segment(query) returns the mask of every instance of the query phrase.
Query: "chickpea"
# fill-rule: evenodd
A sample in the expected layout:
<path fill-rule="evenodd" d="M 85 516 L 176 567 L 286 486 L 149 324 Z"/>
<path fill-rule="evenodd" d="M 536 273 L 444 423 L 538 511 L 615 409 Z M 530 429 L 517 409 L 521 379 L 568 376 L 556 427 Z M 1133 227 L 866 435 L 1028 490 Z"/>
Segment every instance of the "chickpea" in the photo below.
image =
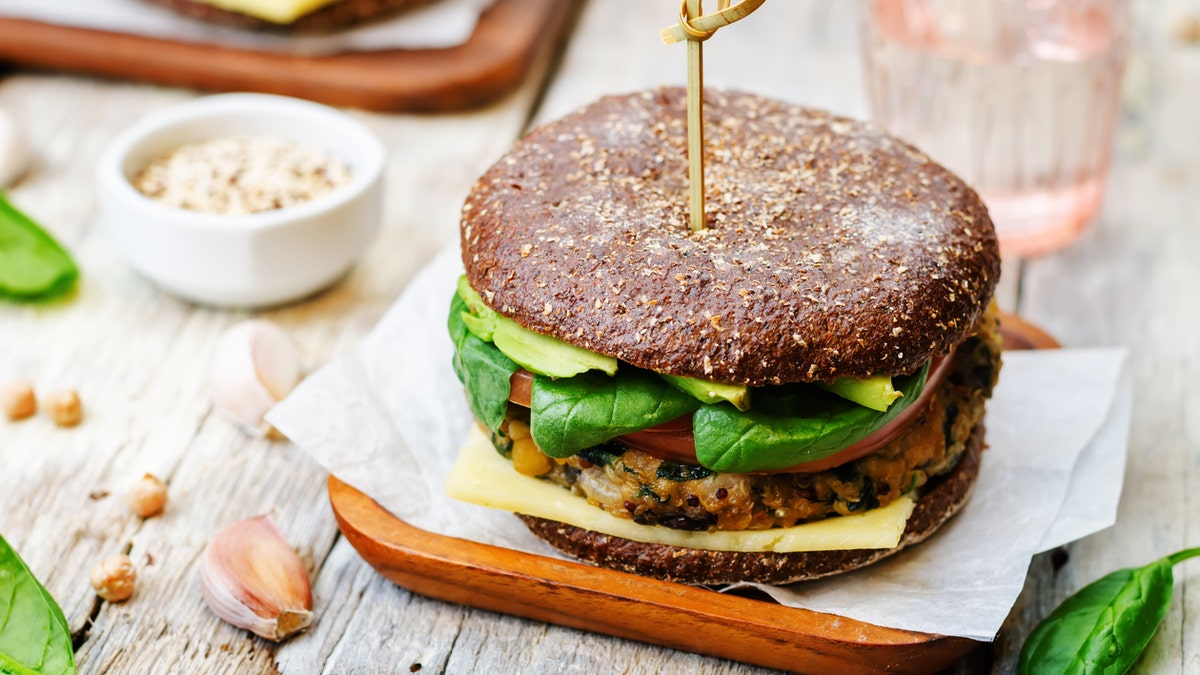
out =
<path fill-rule="evenodd" d="M 167 499 L 167 487 L 161 480 L 151 474 L 147 473 L 132 486 L 127 496 L 128 503 L 132 511 L 140 517 L 147 518 L 160 514 L 164 509 Z"/>
<path fill-rule="evenodd" d="M 106 559 L 94 567 L 90 575 L 91 584 L 101 598 L 111 602 L 120 602 L 129 598 L 133 593 L 137 575 L 137 571 L 129 557 L 125 555 L 115 555 Z"/>
<path fill-rule="evenodd" d="M 514 440 L 512 448 L 512 458 L 514 469 L 524 475 L 537 477 L 546 474 L 553 468 L 553 464 L 549 457 L 543 454 L 531 438 L 526 437 L 519 440 Z"/>
<path fill-rule="evenodd" d="M 508 421 L 508 434 L 511 440 L 516 441 L 532 437 L 529 425 L 523 422 L 513 420 Z"/>
<path fill-rule="evenodd" d="M 36 413 L 37 403 L 32 384 L 25 380 L 17 380 L 0 385 L 0 406 L 9 420 L 15 421 L 25 419 Z"/>
<path fill-rule="evenodd" d="M 70 427 L 78 425 L 82 419 L 82 406 L 78 395 L 74 389 L 67 389 L 51 395 L 44 402 L 47 413 L 59 427 Z"/>

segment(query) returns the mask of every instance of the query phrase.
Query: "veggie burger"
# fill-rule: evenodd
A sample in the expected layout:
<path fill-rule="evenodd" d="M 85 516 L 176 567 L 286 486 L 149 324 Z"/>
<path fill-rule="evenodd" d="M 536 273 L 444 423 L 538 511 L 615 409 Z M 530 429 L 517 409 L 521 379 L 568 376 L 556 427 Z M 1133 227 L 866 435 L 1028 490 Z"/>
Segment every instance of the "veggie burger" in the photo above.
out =
<path fill-rule="evenodd" d="M 449 477 L 446 490 L 455 498 L 516 512 L 534 534 L 566 553 L 606 567 L 687 583 L 787 582 L 837 573 L 868 564 L 929 536 L 964 504 L 976 479 L 983 442 L 983 415 L 1000 367 L 998 321 L 991 299 L 1000 270 L 997 240 L 986 209 L 971 187 L 916 149 L 864 123 L 744 93 L 706 91 L 706 230 L 688 231 L 685 90 L 669 88 L 606 98 L 530 133 L 479 180 L 462 209 L 461 245 L 465 272 L 451 301 L 449 327 L 456 349 L 454 365 L 478 424 Z"/>

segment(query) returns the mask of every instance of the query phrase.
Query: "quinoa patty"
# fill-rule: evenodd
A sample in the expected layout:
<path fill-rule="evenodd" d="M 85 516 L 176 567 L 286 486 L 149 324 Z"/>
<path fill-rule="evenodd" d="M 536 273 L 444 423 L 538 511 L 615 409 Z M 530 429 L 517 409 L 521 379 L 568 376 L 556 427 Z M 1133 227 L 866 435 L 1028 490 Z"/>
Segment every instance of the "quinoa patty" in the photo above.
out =
<path fill-rule="evenodd" d="M 738 474 L 713 472 L 705 468 L 664 461 L 612 441 L 589 449 L 564 460 L 557 460 L 543 477 L 565 487 L 616 516 L 644 524 L 691 530 L 738 530 L 783 527 L 883 506 L 955 468 L 972 432 L 983 417 L 985 400 L 990 396 L 999 371 L 1001 346 L 996 309 L 992 306 L 984 316 L 975 335 L 963 342 L 955 352 L 952 367 L 924 410 L 900 436 L 872 454 L 828 470 L 803 474 Z M 498 449 L 506 452 L 511 443 L 502 434 L 493 437 Z"/>

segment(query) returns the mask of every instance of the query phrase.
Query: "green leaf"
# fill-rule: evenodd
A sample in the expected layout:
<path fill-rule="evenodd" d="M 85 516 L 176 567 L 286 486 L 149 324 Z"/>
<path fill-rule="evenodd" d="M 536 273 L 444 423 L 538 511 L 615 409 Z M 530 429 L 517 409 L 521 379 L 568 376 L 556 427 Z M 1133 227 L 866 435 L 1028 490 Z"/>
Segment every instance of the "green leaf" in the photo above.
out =
<path fill-rule="evenodd" d="M 921 370 L 910 376 L 895 378 L 904 396 L 883 412 L 870 409 L 808 385 L 793 385 L 755 391 L 755 410 L 742 412 L 727 404 L 702 406 L 695 414 L 693 420 L 697 457 L 700 464 L 716 471 L 737 473 L 778 470 L 826 458 L 866 437 L 883 426 L 917 399 L 924 385 L 929 367 L 927 363 Z"/>
<path fill-rule="evenodd" d="M 613 378 L 599 373 L 586 373 L 574 377 L 556 380 L 535 375 L 531 398 L 531 434 L 538 447 L 550 457 L 566 457 L 620 435 L 642 430 L 680 417 L 696 410 L 701 404 L 692 396 L 676 389 L 651 372 L 625 369 Z"/>
<path fill-rule="evenodd" d="M 510 379 L 519 366 L 493 345 L 477 337 L 469 331 L 462 318 L 468 307 L 457 294 L 452 297 L 448 326 L 455 348 L 453 364 L 455 372 L 467 391 L 468 403 L 475 417 L 493 431 L 499 428 L 504 419 L 511 390 Z"/>
<path fill-rule="evenodd" d="M 1173 591 L 1172 565 L 1200 554 L 1200 549 L 1188 549 L 1141 567 L 1118 570 L 1088 585 L 1066 600 L 1036 627 L 1023 647 L 1020 656 L 1019 673 L 1032 675 L 1070 673 L 1101 673 L 1118 675 L 1127 671 L 1136 661 L 1156 631 L 1168 609 Z"/>
<path fill-rule="evenodd" d="M 0 536 L 0 673 L 19 675 L 34 673 L 41 675 L 73 674 L 75 669 L 72 639 L 65 617 L 56 602 L 39 582 L 14 550 Z"/>
<path fill-rule="evenodd" d="M 78 276 L 78 271 L 70 256 L 50 235 L 14 206 L 0 192 L 0 296 L 25 301 L 41 301 L 57 298 L 67 293 L 73 288 Z"/>
<path fill-rule="evenodd" d="M 698 480 L 712 475 L 712 471 L 704 467 L 687 465 L 669 461 L 662 461 L 656 470 L 656 478 L 665 479 L 680 482 Z"/>

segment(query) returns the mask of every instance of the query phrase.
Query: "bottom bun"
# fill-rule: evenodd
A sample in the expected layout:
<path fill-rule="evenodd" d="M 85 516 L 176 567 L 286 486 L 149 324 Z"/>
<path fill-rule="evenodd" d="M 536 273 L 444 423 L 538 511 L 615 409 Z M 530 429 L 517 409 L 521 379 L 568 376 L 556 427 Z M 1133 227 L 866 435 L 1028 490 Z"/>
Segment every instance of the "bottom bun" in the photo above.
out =
<path fill-rule="evenodd" d="M 750 552 L 706 550 L 637 542 L 545 519 L 517 514 L 532 532 L 566 554 L 608 568 L 687 584 L 725 584 L 745 581 L 778 585 L 832 575 L 859 568 L 894 554 L 906 547 L 920 542 L 935 532 L 967 502 L 977 479 L 985 429 L 981 422 L 974 428 L 956 468 L 931 483 L 917 501 L 899 544 L 895 548 L 799 552 Z"/>

